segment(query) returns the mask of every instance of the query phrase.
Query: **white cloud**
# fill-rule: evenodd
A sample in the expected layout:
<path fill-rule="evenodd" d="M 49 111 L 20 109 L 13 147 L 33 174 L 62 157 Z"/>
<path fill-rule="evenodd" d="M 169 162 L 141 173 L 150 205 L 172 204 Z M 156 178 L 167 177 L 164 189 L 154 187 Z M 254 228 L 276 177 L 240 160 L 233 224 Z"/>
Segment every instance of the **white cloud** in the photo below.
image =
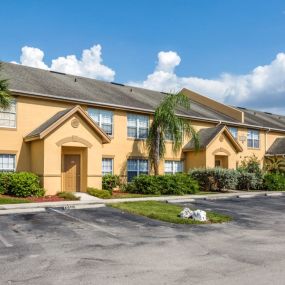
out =
<path fill-rule="evenodd" d="M 253 107 L 266 110 L 274 110 L 285 113 L 285 53 L 279 53 L 273 61 L 267 65 L 257 67 L 247 74 L 241 75 L 234 75 L 227 73 L 221 74 L 218 78 L 212 79 L 208 79 L 196 77 L 180 77 L 175 74 L 175 68 L 179 65 L 181 60 L 179 56 L 176 52 L 171 51 L 167 52 L 158 52 L 158 62 L 153 73 L 149 74 L 145 80 L 141 82 L 129 82 L 129 84 L 146 88 L 151 89 L 168 92 L 175 92 L 180 90 L 184 87 L 213 98 L 225 103 L 235 105 Z"/>
<path fill-rule="evenodd" d="M 50 67 L 44 63 L 44 52 L 38 48 L 30 47 L 26 46 L 22 48 L 22 53 L 20 59 L 20 64 L 28 66 L 40 68 L 45 69 L 49 69 L 70 74 L 71 74 L 110 81 L 113 81 L 115 76 L 115 71 L 108 67 L 103 65 L 102 54 L 102 49 L 101 45 L 95 45 L 89 49 L 83 50 L 82 54 L 81 59 L 77 59 L 76 55 L 69 55 L 53 59 Z"/>

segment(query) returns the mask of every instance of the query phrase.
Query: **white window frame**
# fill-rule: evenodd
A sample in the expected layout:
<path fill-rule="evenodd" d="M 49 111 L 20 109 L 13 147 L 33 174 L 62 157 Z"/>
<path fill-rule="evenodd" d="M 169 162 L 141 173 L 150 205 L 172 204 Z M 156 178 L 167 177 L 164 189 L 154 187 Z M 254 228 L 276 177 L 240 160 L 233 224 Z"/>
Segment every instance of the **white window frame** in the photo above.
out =
<path fill-rule="evenodd" d="M 247 147 L 250 148 L 255 149 L 259 149 L 260 147 L 260 134 L 259 130 L 252 129 L 248 129 L 247 138 Z M 256 147 L 255 142 L 256 140 L 258 144 Z M 249 144 L 251 140 L 252 144 L 250 146 Z"/>
<path fill-rule="evenodd" d="M 233 137 L 237 140 L 238 138 L 238 128 L 236 127 L 228 127 L 229 130 Z"/>
<path fill-rule="evenodd" d="M 111 174 L 112 176 L 113 172 L 114 160 L 113 158 L 103 157 L 102 160 L 102 176 L 109 174 Z M 107 160 L 111 160 L 111 172 L 105 172 L 103 167 L 103 163 L 104 159 L 105 161 Z"/>
<path fill-rule="evenodd" d="M 129 158 L 127 161 L 127 178 L 128 182 L 130 182 L 128 178 L 129 177 L 128 173 L 130 172 L 128 171 L 136 172 L 136 175 L 134 176 L 139 176 L 140 174 L 144 174 L 148 175 L 149 173 L 149 161 L 146 159 L 135 159 Z M 129 170 L 128 168 L 128 164 L 130 160 L 136 161 L 137 163 L 137 169 L 135 170 Z M 141 161 L 146 162 L 147 162 L 147 173 L 143 172 L 145 171 L 140 171 L 140 162 L 143 162 Z"/>
<path fill-rule="evenodd" d="M 0 153 L 0 172 L 15 172 L 16 168 L 16 154 L 2 153 Z M 5 169 L 3 166 L 4 166 L 3 159 L 6 155 L 6 159 L 7 157 L 9 161 L 8 164 L 10 163 L 10 159 L 13 158 L 13 166 L 11 167 L 9 167 Z"/>
<path fill-rule="evenodd" d="M 8 121 L 10 123 L 12 121 L 14 122 L 14 125 L 12 127 L 9 123 L 9 126 L 5 125 L 1 125 L 1 122 L 0 124 L 0 128 L 6 128 L 15 129 L 17 126 L 17 108 L 16 101 L 14 98 L 11 102 L 11 107 L 7 109 L 0 108 L 0 123 L 1 121 L 1 115 L 7 115 L 14 116 L 14 119 L 12 120 L 9 117 L 9 119 L 5 121 Z"/>
<path fill-rule="evenodd" d="M 88 114 L 100 127 L 101 128 L 110 136 L 113 136 L 114 131 L 113 112 L 114 111 L 105 110 L 94 108 L 88 108 L 87 113 L 88 111 Z M 103 122 L 102 117 L 104 113 L 106 114 L 110 114 L 111 118 L 111 124 L 106 124 L 111 126 L 111 134 L 104 130 L 103 126 L 102 128 Z M 95 116 L 96 112 L 98 113 L 99 121 L 97 121 L 95 120 Z"/>
<path fill-rule="evenodd" d="M 184 161 L 182 160 L 165 160 L 164 163 L 164 174 L 170 174 L 183 173 L 184 169 Z M 166 165 L 166 163 L 171 163 L 171 172 L 167 172 L 165 171 Z M 181 165 L 181 171 L 175 171 L 175 167 L 173 166 L 177 163 L 180 163 Z"/>
<path fill-rule="evenodd" d="M 139 139 L 145 140 L 148 137 L 141 137 L 139 136 L 140 132 L 140 129 L 146 129 L 148 134 L 149 128 L 149 116 L 144 115 L 130 114 L 131 113 L 127 114 L 127 134 L 128 138 Z M 136 131 L 136 135 L 134 136 L 129 136 L 128 132 L 128 128 L 134 128 L 134 126 L 129 126 L 129 118 L 131 118 L 131 117 L 135 118 L 136 126 L 135 125 Z M 140 122 L 143 117 L 147 123 L 147 127 L 146 128 L 142 127 L 140 127 Z"/>

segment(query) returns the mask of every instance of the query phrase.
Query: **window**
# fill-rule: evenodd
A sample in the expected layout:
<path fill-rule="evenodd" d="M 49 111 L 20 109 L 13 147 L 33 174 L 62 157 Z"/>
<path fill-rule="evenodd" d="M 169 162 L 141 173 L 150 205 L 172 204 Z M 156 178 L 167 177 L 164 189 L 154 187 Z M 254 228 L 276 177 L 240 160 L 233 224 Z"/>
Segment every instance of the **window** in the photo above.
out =
<path fill-rule="evenodd" d="M 6 172 L 15 171 L 15 155 L 13 154 L 0 154 L 0 171 L 2 172 Z"/>
<path fill-rule="evenodd" d="M 237 138 L 238 140 L 238 128 L 234 127 L 228 127 L 228 128 L 230 132 L 236 140 Z"/>
<path fill-rule="evenodd" d="M 148 116 L 138 115 L 128 114 L 127 117 L 127 127 L 128 137 L 134 138 L 138 138 L 143 139 L 147 138 L 148 132 L 148 128 L 149 120 Z"/>
<path fill-rule="evenodd" d="M 164 166 L 164 173 L 167 174 L 172 174 L 179 173 L 183 172 L 183 161 L 165 161 Z"/>
<path fill-rule="evenodd" d="M 12 101 L 10 108 L 3 110 L 5 109 L 0 108 L 0 127 L 11 128 L 16 128 L 16 102 L 14 101 Z"/>
<path fill-rule="evenodd" d="M 103 158 L 102 161 L 102 174 L 103 176 L 107 174 L 113 174 L 113 159 L 107 158 Z"/>
<path fill-rule="evenodd" d="M 260 144 L 259 141 L 259 131 L 257 130 L 253 130 L 249 129 L 248 131 L 247 138 L 247 146 L 250 148 L 259 148 Z"/>
<path fill-rule="evenodd" d="M 141 174 L 148 174 L 148 160 L 136 159 L 129 159 L 127 162 L 127 174 L 128 182 L 131 182 L 133 178 L 133 177 L 137 176 Z"/>
<path fill-rule="evenodd" d="M 113 112 L 111 111 L 101 110 L 99 109 L 89 108 L 88 111 L 89 116 L 105 131 L 108 135 L 112 136 L 113 134 Z"/>
<path fill-rule="evenodd" d="M 172 141 L 173 141 L 173 135 L 170 130 L 167 130 L 167 132 L 166 130 L 164 134 L 165 140 Z M 183 140 L 183 130 L 182 129 L 180 130 L 182 137 Z"/>

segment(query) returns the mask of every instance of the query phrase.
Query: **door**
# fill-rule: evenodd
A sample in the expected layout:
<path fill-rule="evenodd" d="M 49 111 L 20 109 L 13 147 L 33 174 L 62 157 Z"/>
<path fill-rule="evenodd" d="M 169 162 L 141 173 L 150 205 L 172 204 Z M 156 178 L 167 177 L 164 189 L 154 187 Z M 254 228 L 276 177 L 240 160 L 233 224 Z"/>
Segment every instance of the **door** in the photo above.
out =
<path fill-rule="evenodd" d="M 63 191 L 70 192 L 79 192 L 80 190 L 80 176 L 81 172 L 80 161 L 80 155 L 75 155 L 67 154 L 69 155 L 64 155 L 64 159 L 63 180 Z"/>

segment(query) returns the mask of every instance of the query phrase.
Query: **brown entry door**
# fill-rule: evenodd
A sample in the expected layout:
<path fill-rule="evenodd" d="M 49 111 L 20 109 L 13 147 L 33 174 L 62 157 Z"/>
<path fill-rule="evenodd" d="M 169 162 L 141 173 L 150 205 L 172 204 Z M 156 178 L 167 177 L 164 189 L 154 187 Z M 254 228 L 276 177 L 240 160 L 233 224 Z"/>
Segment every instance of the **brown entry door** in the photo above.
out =
<path fill-rule="evenodd" d="M 80 190 L 80 155 L 64 155 L 64 160 L 63 179 L 64 179 L 63 183 L 64 191 L 69 192 L 79 192 Z"/>

